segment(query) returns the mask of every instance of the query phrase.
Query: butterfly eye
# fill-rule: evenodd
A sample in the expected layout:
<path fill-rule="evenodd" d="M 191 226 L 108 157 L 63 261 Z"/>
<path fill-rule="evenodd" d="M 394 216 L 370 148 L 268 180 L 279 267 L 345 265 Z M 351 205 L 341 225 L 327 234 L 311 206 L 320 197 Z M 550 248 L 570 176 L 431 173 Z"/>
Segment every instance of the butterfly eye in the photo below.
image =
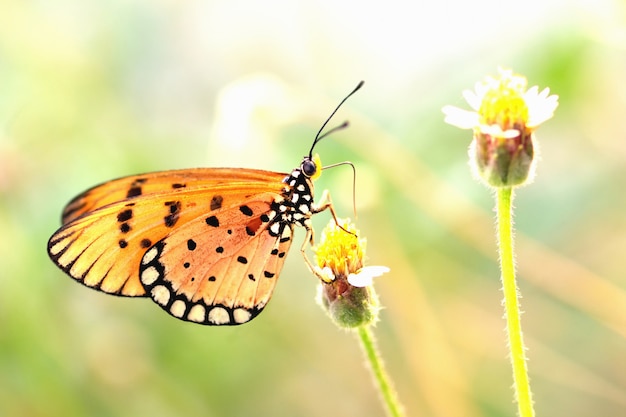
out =
<path fill-rule="evenodd" d="M 312 160 L 308 158 L 305 158 L 303 162 L 302 161 L 301 169 L 304 174 L 308 177 L 313 177 L 317 172 L 317 167 L 316 163 Z"/>

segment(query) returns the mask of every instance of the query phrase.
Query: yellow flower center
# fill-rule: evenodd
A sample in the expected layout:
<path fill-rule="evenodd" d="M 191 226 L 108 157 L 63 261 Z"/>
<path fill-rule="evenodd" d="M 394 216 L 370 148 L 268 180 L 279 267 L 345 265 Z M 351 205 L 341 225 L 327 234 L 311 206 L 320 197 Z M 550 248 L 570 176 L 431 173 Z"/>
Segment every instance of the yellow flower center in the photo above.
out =
<path fill-rule="evenodd" d="M 354 225 L 348 221 L 339 221 L 345 230 L 336 225 L 334 220 L 331 219 L 329 225 L 323 230 L 320 242 L 314 249 L 317 264 L 322 268 L 329 267 L 336 276 L 345 276 L 356 271 L 361 268 L 364 255 L 364 239 L 358 238 L 358 231 Z"/>
<path fill-rule="evenodd" d="M 479 122 L 483 125 L 498 125 L 504 131 L 515 128 L 520 129 L 524 127 L 528 121 L 528 107 L 524 97 L 527 85 L 527 79 L 521 76 L 513 75 L 511 71 L 501 70 L 499 79 L 487 79 L 487 90 L 484 95 L 478 112 L 479 116 Z"/>

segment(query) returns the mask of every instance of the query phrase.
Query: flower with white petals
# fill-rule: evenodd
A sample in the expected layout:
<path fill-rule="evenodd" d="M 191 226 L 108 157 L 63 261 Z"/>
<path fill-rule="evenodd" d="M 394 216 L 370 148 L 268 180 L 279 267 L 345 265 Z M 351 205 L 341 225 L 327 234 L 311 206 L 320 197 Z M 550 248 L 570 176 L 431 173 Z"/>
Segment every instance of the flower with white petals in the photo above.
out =
<path fill-rule="evenodd" d="M 337 219 L 337 224 L 334 219 L 329 222 L 328 226 L 323 230 L 319 245 L 314 248 L 316 263 L 313 273 L 320 278 L 321 282 L 318 293 L 318 301 L 329 314 L 336 324 L 345 328 L 352 328 L 373 323 L 377 320 L 379 310 L 378 299 L 372 287 L 372 279 L 390 271 L 386 266 L 364 266 L 365 244 L 365 239 L 358 237 L 358 231 L 351 222 Z"/>
<path fill-rule="evenodd" d="M 445 122 L 463 129 L 477 129 L 482 132 L 489 133 L 500 132 L 501 137 L 514 137 L 512 130 L 519 134 L 519 128 L 534 129 L 544 122 L 552 118 L 558 105 L 558 95 L 550 95 L 550 89 L 546 88 L 539 92 L 538 86 L 534 86 L 526 91 L 527 81 L 525 77 L 513 74 L 512 70 L 499 68 L 499 78 L 486 77 L 485 81 L 475 83 L 475 90 L 463 90 L 463 97 L 474 111 L 469 111 L 453 106 L 444 106 Z"/>
<path fill-rule="evenodd" d="M 445 122 L 463 129 L 474 129 L 474 139 L 470 148 L 471 161 L 474 172 L 490 186 L 499 187 L 508 187 L 522 184 L 532 177 L 534 170 L 534 148 L 533 144 L 534 132 L 540 124 L 552 118 L 558 104 L 558 96 L 550 94 L 549 87 L 540 92 L 536 85 L 527 90 L 527 81 L 525 77 L 514 74 L 511 70 L 499 68 L 499 77 L 486 77 L 485 81 L 476 83 L 474 90 L 465 90 L 463 96 L 474 111 L 465 110 L 454 106 L 446 106 L 442 109 L 445 115 Z"/>

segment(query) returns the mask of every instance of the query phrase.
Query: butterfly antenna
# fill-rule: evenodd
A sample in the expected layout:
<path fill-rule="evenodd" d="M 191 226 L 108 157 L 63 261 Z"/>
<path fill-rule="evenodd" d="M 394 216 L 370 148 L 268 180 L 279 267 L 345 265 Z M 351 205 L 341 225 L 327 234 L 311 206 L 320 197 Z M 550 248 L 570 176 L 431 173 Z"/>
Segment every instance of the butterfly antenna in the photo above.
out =
<path fill-rule="evenodd" d="M 309 157 L 312 157 L 313 150 L 317 143 L 325 137 L 336 131 L 346 128 L 348 125 L 347 121 L 338 126 L 331 129 L 327 132 L 323 134 L 322 133 L 328 123 L 333 117 L 339 109 L 347 100 L 349 98 L 363 86 L 364 81 L 360 81 L 356 87 L 342 100 L 326 120 L 322 125 L 317 134 L 311 148 L 309 153 Z"/>

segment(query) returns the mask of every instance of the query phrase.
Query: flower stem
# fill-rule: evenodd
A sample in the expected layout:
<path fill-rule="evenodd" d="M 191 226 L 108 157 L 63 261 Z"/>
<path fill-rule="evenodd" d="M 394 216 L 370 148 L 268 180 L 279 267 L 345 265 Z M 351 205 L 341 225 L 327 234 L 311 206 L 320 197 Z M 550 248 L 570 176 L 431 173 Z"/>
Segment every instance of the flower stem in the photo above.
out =
<path fill-rule="evenodd" d="M 383 400 L 387 408 L 388 415 L 394 417 L 403 417 L 404 413 L 395 391 L 384 367 L 384 365 L 376 346 L 375 342 L 375 338 L 369 326 L 365 325 L 357 328 L 358 335 L 361 343 L 362 348 L 365 354 Z"/>
<path fill-rule="evenodd" d="M 512 204 L 512 187 L 507 187 L 497 188 L 497 208 L 496 213 L 498 221 L 498 240 L 501 274 L 504 296 L 504 304 L 510 355 L 513 372 L 515 396 L 518 404 L 518 413 L 520 417 L 531 417 L 535 415 L 526 363 L 525 350 L 523 342 L 518 295 L 515 273 L 513 243 Z"/>

